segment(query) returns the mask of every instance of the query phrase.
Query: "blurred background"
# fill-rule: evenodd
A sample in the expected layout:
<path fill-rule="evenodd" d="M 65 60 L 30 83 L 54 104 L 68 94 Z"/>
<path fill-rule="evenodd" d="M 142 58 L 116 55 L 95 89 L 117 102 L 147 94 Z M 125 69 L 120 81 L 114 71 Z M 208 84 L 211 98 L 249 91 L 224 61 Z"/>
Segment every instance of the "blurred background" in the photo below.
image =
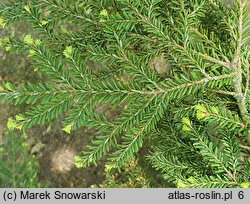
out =
<path fill-rule="evenodd" d="M 62 129 L 62 125 L 60 122 L 63 117 L 63 115 L 49 123 L 42 126 L 37 126 L 30 129 L 25 132 L 8 132 L 7 127 L 8 119 L 23 111 L 28 108 L 28 104 L 16 107 L 11 103 L 5 103 L 0 105 L 0 187 L 14 187 L 14 183 L 18 187 L 23 186 L 27 187 L 28 184 L 25 184 L 24 179 L 32 180 L 30 185 L 37 186 L 32 183 L 41 183 L 42 186 L 57 187 L 88 187 L 92 186 L 111 187 L 150 187 L 154 182 L 154 187 L 159 186 L 163 188 L 164 184 L 150 168 L 147 172 L 143 172 L 141 168 L 137 166 L 136 160 L 130 163 L 123 170 L 123 176 L 117 172 L 110 172 L 108 168 L 104 166 L 104 158 L 97 167 L 93 167 L 82 169 L 77 169 L 74 165 L 74 156 L 80 153 L 93 137 L 97 134 L 95 130 L 84 127 L 74 131 L 70 134 L 65 133 Z M 29 58 L 24 55 L 19 55 L 0 49 L 0 81 L 4 80 L 19 84 L 26 83 L 27 81 L 35 83 L 46 79 L 33 70 L 36 68 L 32 66 Z M 19 22 L 10 28 L 10 32 L 14 35 L 22 37 L 27 33 L 31 32 L 29 25 L 24 22 Z M 99 106 L 98 111 L 106 113 L 111 117 L 115 117 L 117 113 L 113 111 L 107 106 Z M 15 165 L 10 161 L 15 159 L 17 171 L 13 168 L 11 172 L 8 172 L 9 167 Z M 145 174 L 151 174 L 152 179 L 150 182 L 145 179 Z M 225 3 L 230 6 L 233 0 L 225 0 Z M 0 39 L 5 33 L 1 28 L 0 33 Z M 21 144 L 17 147 L 15 145 L 19 143 Z M 21 167 L 26 170 L 17 169 Z M 20 183 L 17 179 L 21 179 Z M 23 157 L 27 158 L 24 161 Z M 106 181 L 104 179 L 106 174 Z M 10 155 L 14 156 L 13 159 Z M 13 141 L 16 141 L 14 145 Z"/>
<path fill-rule="evenodd" d="M 96 134 L 95 129 L 81 128 L 70 134 L 65 133 L 62 129 L 61 119 L 62 115 L 52 122 L 44 125 L 31 128 L 24 133 L 20 132 L 15 132 L 15 137 L 21 137 L 21 135 L 25 134 L 25 143 L 27 146 L 27 150 L 30 155 L 34 155 L 38 163 L 37 175 L 40 182 L 49 182 L 51 187 L 88 187 L 94 184 L 99 184 L 102 180 L 104 176 L 104 166 L 101 164 L 96 167 L 81 169 L 77 169 L 74 165 L 74 156 L 82 151 L 86 145 Z M 35 67 L 31 67 L 30 59 L 24 55 L 20 55 L 0 49 L 0 81 L 4 80 L 12 82 L 16 84 L 20 84 L 28 82 L 41 82 L 44 80 L 41 75 L 34 71 Z M 29 108 L 28 105 L 19 106 L 15 107 L 12 103 L 3 103 L 0 107 L 0 143 L 3 145 L 9 141 L 7 127 L 8 119 Z M 28 24 L 24 22 L 18 22 L 16 25 L 11 27 L 10 31 L 13 35 L 22 37 L 26 34 L 32 32 Z M 3 155 L 6 151 L 2 149 L 2 159 L 8 163 L 10 159 L 8 155 Z M 1 29 L 0 32 L 0 38 L 5 35 L 5 31 Z M 100 107 L 101 111 L 105 111 L 105 107 Z M 1 181 L 1 172 L 0 174 L 0 183 Z M 0 3 L 4 1 L 0 0 Z"/>

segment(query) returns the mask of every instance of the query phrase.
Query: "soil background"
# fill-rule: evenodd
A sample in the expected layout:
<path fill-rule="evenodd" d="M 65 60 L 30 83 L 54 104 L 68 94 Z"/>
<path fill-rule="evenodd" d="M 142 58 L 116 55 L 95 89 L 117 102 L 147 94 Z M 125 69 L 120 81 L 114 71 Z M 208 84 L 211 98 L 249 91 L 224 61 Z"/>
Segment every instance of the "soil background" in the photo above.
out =
<path fill-rule="evenodd" d="M 73 159 L 76 154 L 80 154 L 88 143 L 96 136 L 97 132 L 93 129 L 89 129 L 85 127 L 80 128 L 70 134 L 66 133 L 62 130 L 63 127 L 61 123 L 64 115 L 60 115 L 59 117 L 51 122 L 41 126 L 35 126 L 25 132 L 28 136 L 27 141 L 30 153 L 36 155 L 39 161 L 39 170 L 38 174 L 40 182 L 49 183 L 50 187 L 88 187 L 94 184 L 99 184 L 104 178 L 104 164 L 102 160 L 98 166 L 98 167 L 83 168 L 79 169 L 74 166 Z M 22 84 L 28 82 L 36 83 L 45 81 L 40 74 L 34 71 L 34 70 L 29 59 L 24 55 L 19 55 L 0 49 L 0 81 L 5 80 L 17 84 Z M 0 141 L 4 141 L 4 134 L 7 129 L 7 121 L 9 117 L 13 117 L 17 114 L 24 111 L 30 107 L 27 105 L 16 106 L 12 103 L 2 103 L 0 106 Z M 31 30 L 27 24 L 23 22 L 20 22 L 10 29 L 12 34 L 18 36 L 22 36 L 27 33 L 31 32 Z M 0 30 L 0 38 L 5 35 L 5 31 Z M 101 111 L 110 111 L 105 107 L 100 107 Z"/>
<path fill-rule="evenodd" d="M 104 178 L 104 161 L 100 161 L 98 167 L 93 166 L 89 168 L 79 169 L 76 168 L 73 163 L 73 158 L 75 154 L 80 154 L 84 149 L 84 148 L 97 134 L 96 130 L 83 127 L 69 134 L 62 131 L 62 126 L 61 122 L 64 115 L 62 115 L 51 122 L 41 126 L 35 126 L 27 131 L 29 148 L 30 153 L 36 155 L 39 161 L 40 166 L 38 174 L 41 182 L 50 182 L 50 187 L 89 187 L 92 185 L 101 183 Z M 33 83 L 45 80 L 38 73 L 33 71 L 35 67 L 32 67 L 29 59 L 24 55 L 17 55 L 0 49 L 0 81 L 4 80 L 12 82 L 16 84 L 25 83 L 29 81 Z M 16 107 L 11 103 L 5 103 L 0 105 L 0 141 L 4 140 L 3 136 L 5 131 L 8 118 L 12 117 L 30 107 L 23 105 Z M 19 23 L 11 29 L 12 34 L 21 36 L 25 33 L 29 33 L 31 29 L 29 27 L 26 23 Z M 109 107 L 99 107 L 100 111 L 103 111 L 114 117 L 118 114 L 109 110 Z M 4 31 L 0 29 L 0 37 L 4 36 Z M 232 0 L 225 0 L 227 4 L 233 2 Z"/>

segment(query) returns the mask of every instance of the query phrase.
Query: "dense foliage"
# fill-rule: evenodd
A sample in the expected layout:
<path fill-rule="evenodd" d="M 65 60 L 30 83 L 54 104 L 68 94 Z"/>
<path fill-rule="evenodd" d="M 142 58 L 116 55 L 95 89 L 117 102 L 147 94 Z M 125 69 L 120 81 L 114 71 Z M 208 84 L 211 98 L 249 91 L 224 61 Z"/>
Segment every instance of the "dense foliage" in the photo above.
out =
<path fill-rule="evenodd" d="M 0 187 L 3 188 L 9 187 L 14 188 L 26 188 L 43 187 L 46 185 L 43 185 L 39 182 L 37 173 L 38 171 L 38 164 L 36 159 L 34 155 L 29 154 L 27 143 L 26 145 L 25 140 L 26 139 L 25 135 L 17 135 L 11 131 L 5 134 L 5 142 L 0 143 Z"/>
<path fill-rule="evenodd" d="M 147 178 L 147 176 L 136 160 L 132 160 L 126 163 L 125 163 L 120 172 L 116 169 L 111 168 L 111 166 L 107 165 L 105 167 L 105 178 L 103 182 L 101 184 L 97 185 L 93 185 L 90 187 L 109 188 L 149 188 L 151 187 L 150 183 L 150 179 Z"/>
<path fill-rule="evenodd" d="M 146 0 L 93 1 L 67 0 L 10 0 L 0 7 L 0 24 L 7 29 L 20 20 L 27 20 L 35 31 L 21 38 L 9 35 L 3 38 L 0 45 L 7 50 L 22 53 L 27 53 L 34 65 L 36 71 L 45 75 L 48 79 L 38 84 L 27 83 L 18 85 L 8 82 L 1 83 L 0 101 L 14 101 L 15 105 L 24 103 L 32 105 L 26 112 L 17 115 L 12 127 L 20 129 L 28 128 L 36 124 L 42 124 L 53 119 L 63 112 L 67 114 L 63 122 L 63 129 L 69 133 L 75 129 L 84 125 L 98 129 L 100 134 L 76 159 L 76 165 L 81 168 L 97 162 L 102 156 L 107 155 L 109 167 L 119 168 L 132 159 L 145 142 L 150 146 L 147 156 L 153 167 L 160 171 L 167 181 L 173 183 L 179 187 L 249 187 L 250 173 L 249 145 L 250 141 L 249 118 L 249 36 L 249 23 L 246 0 L 236 0 L 232 7 L 227 7 L 218 0 L 192 0 L 188 1 Z M 110 120 L 103 115 L 95 111 L 99 104 L 111 104 L 115 108 L 121 108 L 122 112 L 117 119 Z"/>

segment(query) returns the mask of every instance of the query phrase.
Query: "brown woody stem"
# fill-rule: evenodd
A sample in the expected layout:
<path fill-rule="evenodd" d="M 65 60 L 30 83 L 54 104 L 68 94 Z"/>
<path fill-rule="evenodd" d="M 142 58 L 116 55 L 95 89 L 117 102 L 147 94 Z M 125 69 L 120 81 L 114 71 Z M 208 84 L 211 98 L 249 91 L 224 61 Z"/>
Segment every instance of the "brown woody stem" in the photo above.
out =
<path fill-rule="evenodd" d="M 243 14 L 246 3 L 246 2 L 241 0 L 239 1 L 240 9 L 238 25 L 238 32 L 237 47 L 233 58 L 231 64 L 232 69 L 234 70 L 236 74 L 234 80 L 233 78 L 234 92 L 236 93 L 235 97 L 237 101 L 241 117 L 242 117 L 244 121 L 248 112 L 246 105 L 246 97 L 242 89 L 242 66 L 240 56 L 241 48 L 242 44 L 243 28 Z"/>

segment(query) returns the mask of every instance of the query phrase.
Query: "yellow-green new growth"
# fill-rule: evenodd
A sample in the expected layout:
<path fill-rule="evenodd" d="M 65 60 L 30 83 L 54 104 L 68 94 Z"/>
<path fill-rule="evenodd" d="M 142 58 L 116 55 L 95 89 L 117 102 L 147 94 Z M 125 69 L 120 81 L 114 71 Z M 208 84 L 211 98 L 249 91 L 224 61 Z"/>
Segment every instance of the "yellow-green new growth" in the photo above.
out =
<path fill-rule="evenodd" d="M 65 115 L 62 130 L 68 133 L 82 126 L 95 129 L 96 138 L 80 156 L 75 157 L 76 167 L 86 167 L 106 156 L 109 162 L 106 166 L 106 171 L 116 167 L 120 169 L 135 156 L 141 148 L 150 146 L 149 159 L 154 168 L 170 183 L 176 184 L 180 187 L 233 187 L 237 186 L 247 187 L 250 179 L 248 169 L 249 162 L 240 157 L 246 152 L 249 145 L 242 139 L 249 136 L 247 112 L 249 113 L 249 48 L 247 42 L 249 19 L 247 13 L 246 0 L 237 0 L 232 8 L 226 8 L 222 5 L 217 6 L 208 1 L 191 0 L 183 4 L 183 1 L 123 1 L 116 3 L 109 1 L 99 5 L 96 1 L 81 1 L 80 6 L 72 1 L 41 1 L 29 1 L 11 0 L 11 3 L 0 4 L 0 24 L 16 25 L 19 20 L 26 21 L 35 29 L 27 31 L 32 35 L 27 35 L 22 39 L 17 35 L 9 37 L 9 41 L 0 40 L 4 49 L 31 56 L 34 69 L 45 75 L 39 83 L 22 83 L 18 85 L 2 83 L 0 89 L 0 101 L 12 101 L 16 104 L 30 104 L 23 115 L 10 120 L 8 126 L 13 129 L 22 126 L 26 128 L 52 121 L 60 115 Z M 171 73 L 160 75 L 149 62 L 164 51 L 164 58 L 172 65 Z M 95 108 L 107 104 L 112 106 L 115 111 L 101 111 Z M 41 40 L 35 38 L 35 36 L 42 36 Z M 241 149 L 241 145 L 247 147 Z"/>
<path fill-rule="evenodd" d="M 30 51 L 29 49 L 29 53 L 28 57 L 31 57 L 35 55 L 36 53 L 36 51 L 32 49 Z"/>
<path fill-rule="evenodd" d="M 67 46 L 65 50 L 64 49 L 63 53 L 66 58 L 71 58 L 71 56 L 73 52 L 73 47 L 71 46 Z"/>
<path fill-rule="evenodd" d="M 191 131 L 191 123 L 190 119 L 185 117 L 186 118 L 182 118 L 183 127 L 182 128 L 183 131 L 187 132 Z"/>
<path fill-rule="evenodd" d="M 243 188 L 250 188 L 250 182 L 244 182 L 240 184 L 240 187 Z"/>
<path fill-rule="evenodd" d="M 11 46 L 9 37 L 6 36 L 6 37 L 0 39 L 0 47 L 3 47 L 6 51 L 10 51 L 12 48 L 12 44 Z"/>
<path fill-rule="evenodd" d="M 111 171 L 113 167 L 111 166 L 113 165 L 107 164 L 105 166 L 105 171 L 106 173 Z"/>
<path fill-rule="evenodd" d="M 21 130 L 22 129 L 22 125 L 21 125 L 16 122 L 17 121 L 12 118 L 9 118 L 7 122 L 7 126 L 9 130 L 13 130 L 16 129 Z"/>
<path fill-rule="evenodd" d="M 78 168 L 82 168 L 83 166 L 83 159 L 79 156 L 77 154 L 74 158 L 76 168 L 77 167 Z"/>
<path fill-rule="evenodd" d="M 72 128 L 72 124 L 67 124 L 69 125 L 66 125 L 63 129 L 66 133 L 70 133 Z"/>
<path fill-rule="evenodd" d="M 48 21 L 46 20 L 42 20 L 41 22 L 41 26 L 42 24 L 43 26 L 48 24 Z"/>
<path fill-rule="evenodd" d="M 22 116 L 24 115 L 18 114 L 20 115 L 16 115 L 16 121 L 21 121 L 26 119 Z"/>
<path fill-rule="evenodd" d="M 25 36 L 23 40 L 26 44 L 31 45 L 35 44 L 34 43 L 34 40 L 30 34 L 29 34 Z"/>
<path fill-rule="evenodd" d="M 108 11 L 105 9 L 103 9 L 100 13 L 100 18 L 99 22 L 102 23 L 106 22 L 106 17 L 108 17 Z"/>
<path fill-rule="evenodd" d="M 209 116 L 209 114 L 206 107 L 205 106 L 201 104 L 197 104 L 195 107 L 196 111 L 196 116 L 198 120 L 200 120 L 208 116 Z"/>
<path fill-rule="evenodd" d="M 28 5 L 24 5 L 23 8 L 29 13 L 31 13 L 30 7 Z"/>
<path fill-rule="evenodd" d="M 176 182 L 178 183 L 176 184 L 177 188 L 188 188 L 189 186 L 184 182 L 180 180 L 181 181 Z"/>
<path fill-rule="evenodd" d="M 186 118 L 182 118 L 182 123 L 188 126 L 191 126 L 191 122 L 189 118 L 185 117 Z"/>
<path fill-rule="evenodd" d="M 107 17 L 108 15 L 108 11 L 105 9 L 104 9 L 100 12 L 100 16 L 102 16 Z"/>
<path fill-rule="evenodd" d="M 4 84 L 5 89 L 9 91 L 13 91 L 13 87 L 12 87 L 11 83 L 8 82 Z"/>
<path fill-rule="evenodd" d="M 12 118 L 8 118 L 7 125 L 8 129 L 10 130 L 14 130 L 15 129 L 17 125 L 16 121 Z"/>
<path fill-rule="evenodd" d="M 0 26 L 2 26 L 3 28 L 7 25 L 6 24 L 5 20 L 1 17 L 0 18 Z"/>

